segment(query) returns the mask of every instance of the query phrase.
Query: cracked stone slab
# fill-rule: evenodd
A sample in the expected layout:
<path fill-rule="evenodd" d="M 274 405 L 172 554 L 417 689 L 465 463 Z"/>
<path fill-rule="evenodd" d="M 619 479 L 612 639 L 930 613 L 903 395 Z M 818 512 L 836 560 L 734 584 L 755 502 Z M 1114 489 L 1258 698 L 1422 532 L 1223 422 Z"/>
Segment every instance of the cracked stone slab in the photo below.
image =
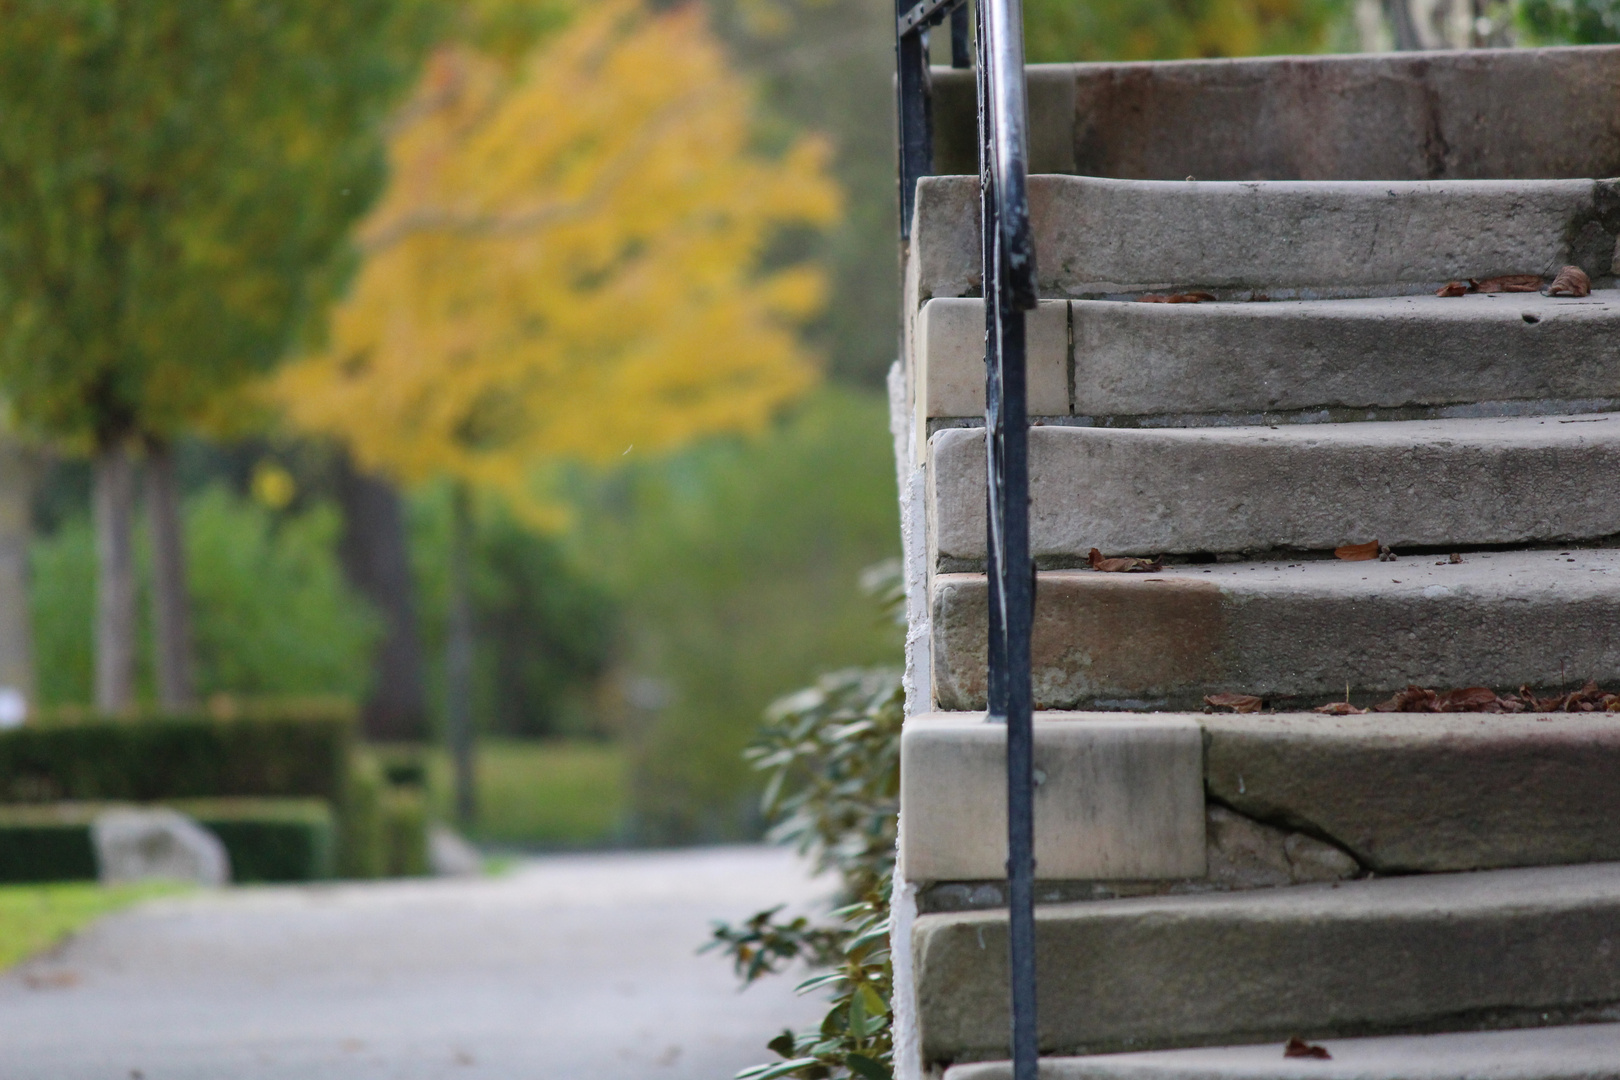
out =
<path fill-rule="evenodd" d="M 1620 220 L 1620 194 L 1608 180 L 1326 181 L 1184 182 L 1036 175 L 1028 183 L 1041 296 L 1051 299 L 1201 289 L 1227 297 L 1262 291 L 1274 299 L 1367 296 L 1432 291 L 1447 280 L 1529 273 L 1551 276 L 1564 264 L 1579 265 L 1595 279 L 1611 275 Z M 913 247 L 917 265 L 916 300 L 977 292 L 981 273 L 976 177 L 934 176 L 918 181 Z"/>
<path fill-rule="evenodd" d="M 1508 715 L 1375 713 L 1338 717 L 1310 714 L 1202 716 L 1206 740 L 1206 781 L 1210 795 L 1252 817 L 1330 837 L 1377 873 L 1410 873 L 1620 860 L 1620 715 L 1597 713 Z"/>
<path fill-rule="evenodd" d="M 1550 687 L 1593 678 L 1606 685 L 1620 684 L 1620 549 L 1468 553 L 1458 565 L 1433 557 L 1407 556 L 1394 563 L 1314 560 L 1177 565 L 1155 574 L 1107 574 L 1079 569 L 1038 574 L 1031 663 L 1037 709 L 1198 706 L 1206 693 L 1234 690 L 1280 700 L 1328 701 L 1345 693 L 1384 696 L 1411 683 L 1441 688 L 1477 685 Z M 968 711 L 984 708 L 987 624 L 985 579 L 979 574 L 937 574 L 933 580 L 933 693 L 937 708 Z"/>
<path fill-rule="evenodd" d="M 1042 565 L 1077 565 L 1094 546 L 1110 555 L 1331 549 L 1375 539 L 1389 545 L 1461 546 L 1598 539 L 1620 533 L 1620 501 L 1604 478 L 1620 475 L 1620 412 L 1570 417 L 1513 417 L 1231 427 L 1155 428 L 1035 427 L 1030 431 L 1031 553 Z M 985 551 L 985 461 L 982 428 L 953 428 L 931 435 L 928 478 L 929 535 L 937 569 L 954 569 L 983 559 Z"/>
<path fill-rule="evenodd" d="M 1620 864 L 1607 864 L 1425 875 L 1191 896 L 1166 896 L 1041 906 L 1036 913 L 1042 1051 L 1054 1054 L 1093 1053 L 1193 1045 L 1278 1041 L 1297 1034 L 1314 1039 L 1478 1026 L 1515 1027 L 1620 1016 Z M 921 915 L 914 926 L 918 1013 L 925 1062 L 940 1064 L 1005 1057 L 1008 1032 L 1006 912 L 972 911 Z"/>

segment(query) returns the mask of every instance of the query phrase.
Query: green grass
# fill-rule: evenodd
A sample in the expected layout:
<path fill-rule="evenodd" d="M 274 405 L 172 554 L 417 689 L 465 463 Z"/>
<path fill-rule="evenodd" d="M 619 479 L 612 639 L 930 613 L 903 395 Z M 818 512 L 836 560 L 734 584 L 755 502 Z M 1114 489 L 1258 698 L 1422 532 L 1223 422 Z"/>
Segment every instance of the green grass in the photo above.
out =
<path fill-rule="evenodd" d="M 166 882 L 155 882 L 115 886 L 75 882 L 35 885 L 0 885 L 0 971 L 52 947 L 100 917 L 144 899 L 185 890 L 187 886 Z"/>
<path fill-rule="evenodd" d="M 629 802 L 625 753 L 615 744 L 590 741 L 538 741 L 486 738 L 479 743 L 477 759 L 479 814 L 469 838 L 482 843 L 526 849 L 586 848 L 613 845 L 621 836 Z M 447 754 L 437 749 L 429 760 L 429 784 L 436 817 L 453 822 L 451 776 Z"/>

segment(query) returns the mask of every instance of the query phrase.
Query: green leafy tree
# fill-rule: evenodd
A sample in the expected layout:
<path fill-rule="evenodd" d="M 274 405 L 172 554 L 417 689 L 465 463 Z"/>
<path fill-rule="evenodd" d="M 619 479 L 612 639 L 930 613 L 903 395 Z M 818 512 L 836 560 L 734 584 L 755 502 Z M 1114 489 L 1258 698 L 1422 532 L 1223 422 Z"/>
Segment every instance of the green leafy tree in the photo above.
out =
<path fill-rule="evenodd" d="M 1345 6 L 1337 0 L 1053 0 L 1030 0 L 1024 5 L 1027 53 L 1031 62 L 1053 62 L 1166 59 L 1320 52 L 1326 47 L 1331 24 Z"/>
<path fill-rule="evenodd" d="M 1518 7 L 1518 22 L 1530 44 L 1596 44 L 1620 42 L 1620 3 L 1615 0 L 1522 0 Z"/>
<path fill-rule="evenodd" d="M 170 444 L 176 433 L 209 413 L 232 390 L 276 363 L 345 278 L 344 236 L 380 189 L 385 175 L 381 125 L 428 40 L 437 7 L 415 0 L 0 0 L 0 380 L 23 422 L 93 456 L 98 566 L 95 697 L 98 707 L 123 710 L 133 703 L 135 662 L 134 452 L 146 453 L 154 527 L 155 620 L 160 695 L 168 705 L 191 697 L 183 548 Z"/>

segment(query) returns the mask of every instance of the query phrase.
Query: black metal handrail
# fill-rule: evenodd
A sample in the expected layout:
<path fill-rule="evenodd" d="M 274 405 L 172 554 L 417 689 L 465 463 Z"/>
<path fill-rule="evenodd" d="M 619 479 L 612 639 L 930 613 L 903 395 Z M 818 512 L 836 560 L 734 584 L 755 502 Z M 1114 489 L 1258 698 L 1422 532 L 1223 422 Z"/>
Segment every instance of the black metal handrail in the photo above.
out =
<path fill-rule="evenodd" d="M 1029 553 L 1028 424 L 1025 373 L 1025 312 L 1037 305 L 1037 276 L 1027 194 L 1028 148 L 1021 0 L 975 0 L 975 58 L 978 111 L 986 378 L 985 413 L 988 488 L 989 686 L 987 720 L 1007 725 L 1009 949 L 1013 1080 L 1036 1080 L 1038 1050 L 1035 963 L 1033 812 L 1034 786 L 1030 646 L 1035 580 Z M 897 15 L 897 44 L 901 239 L 909 240 L 917 179 L 931 172 L 932 142 L 927 33 L 948 15 L 951 21 L 953 67 L 968 67 L 968 19 L 962 0 L 901 0 Z"/>

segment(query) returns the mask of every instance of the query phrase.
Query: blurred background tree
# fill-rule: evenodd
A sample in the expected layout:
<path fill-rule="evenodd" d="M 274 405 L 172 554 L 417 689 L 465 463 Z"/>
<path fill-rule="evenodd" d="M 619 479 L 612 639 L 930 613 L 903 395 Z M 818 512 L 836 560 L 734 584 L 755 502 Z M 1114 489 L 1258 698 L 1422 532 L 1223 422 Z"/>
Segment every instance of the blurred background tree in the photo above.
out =
<path fill-rule="evenodd" d="M 838 191 L 823 175 L 824 150 L 817 139 L 799 137 L 771 156 L 754 149 L 749 88 L 731 72 L 696 8 L 652 14 L 631 2 L 596 4 L 531 53 L 510 64 L 465 46 L 441 47 L 393 132 L 390 190 L 358 234 L 365 261 L 351 294 L 335 312 L 329 346 L 278 375 L 273 394 L 295 425 L 345 442 L 359 465 L 411 484 L 442 476 L 450 481 L 445 699 L 464 821 L 474 817 L 472 739 L 474 490 L 495 492 L 537 524 L 557 515 L 538 486 L 536 471 L 560 460 L 615 462 L 638 448 L 644 456 L 720 431 L 761 432 L 777 409 L 812 385 L 816 367 L 793 331 L 822 301 L 821 274 L 800 261 L 762 265 L 770 239 L 785 226 L 813 227 L 837 216 Z"/>
<path fill-rule="evenodd" d="M 1615 0 L 1522 0 L 1518 7 L 1518 23 L 1527 44 L 1596 44 L 1620 42 L 1620 3 Z"/>
<path fill-rule="evenodd" d="M 193 696 L 184 550 L 171 448 L 174 438 L 227 391 L 275 364 L 343 281 L 347 227 L 368 206 L 385 177 L 378 129 L 432 30 L 434 7 L 414 0 L 278 0 L 8 0 L 0 5 L 0 376 L 22 423 L 93 457 L 97 570 L 94 699 L 99 708 L 122 711 L 134 704 L 136 661 L 133 449 L 146 453 L 152 544 L 154 638 L 158 694 L 165 706 L 186 705 Z"/>

